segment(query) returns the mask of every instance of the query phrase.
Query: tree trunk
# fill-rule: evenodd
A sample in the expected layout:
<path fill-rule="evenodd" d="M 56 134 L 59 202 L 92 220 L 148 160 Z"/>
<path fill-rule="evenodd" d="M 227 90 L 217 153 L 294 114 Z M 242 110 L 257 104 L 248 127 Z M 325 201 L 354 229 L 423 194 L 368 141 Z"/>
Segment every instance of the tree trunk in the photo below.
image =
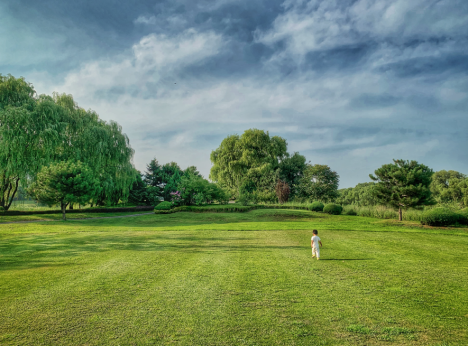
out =
<path fill-rule="evenodd" d="M 399 209 L 399 221 L 402 221 L 402 210 L 400 206 Z"/>
<path fill-rule="evenodd" d="M 70 203 L 69 209 L 72 210 L 74 209 L 73 204 L 74 203 Z"/>
<path fill-rule="evenodd" d="M 62 218 L 65 222 L 66 220 L 66 210 L 67 204 L 66 204 L 63 202 L 61 202 Z"/>
<path fill-rule="evenodd" d="M 6 211 L 10 208 L 19 186 L 19 177 L 13 178 L 3 176 L 2 182 L 0 186 L 0 206 L 2 206 Z"/>

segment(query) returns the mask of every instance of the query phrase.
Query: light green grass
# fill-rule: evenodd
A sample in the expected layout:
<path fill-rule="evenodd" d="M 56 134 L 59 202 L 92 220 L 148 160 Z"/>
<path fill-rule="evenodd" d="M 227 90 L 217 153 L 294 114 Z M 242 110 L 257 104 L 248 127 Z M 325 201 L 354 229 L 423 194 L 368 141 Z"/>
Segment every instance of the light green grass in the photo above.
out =
<path fill-rule="evenodd" d="M 0 225 L 0 344 L 7 345 L 168 345 L 364 345 L 467 345 L 468 307 L 468 229 L 458 228 L 443 229 L 423 228 L 415 223 L 346 216 L 330 216 L 306 211 L 284 210 L 256 210 L 245 213 L 183 213 L 97 220 Z M 318 229 L 324 245 L 320 261 L 311 260 L 310 239 L 313 228 Z"/>

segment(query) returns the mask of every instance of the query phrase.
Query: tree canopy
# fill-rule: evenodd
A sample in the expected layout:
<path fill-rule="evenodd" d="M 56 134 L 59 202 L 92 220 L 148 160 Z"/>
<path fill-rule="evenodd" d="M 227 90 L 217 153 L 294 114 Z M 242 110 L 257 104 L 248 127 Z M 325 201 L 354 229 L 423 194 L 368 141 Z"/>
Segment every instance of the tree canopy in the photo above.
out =
<path fill-rule="evenodd" d="M 447 203 L 454 202 L 464 206 L 468 206 L 468 178 L 463 174 L 459 172 L 451 170 L 448 171 L 442 170 L 434 173 L 432 177 L 432 181 L 430 185 L 430 189 L 435 199 L 439 203 Z"/>
<path fill-rule="evenodd" d="M 101 189 L 99 182 L 92 170 L 86 165 L 78 161 L 76 162 L 68 161 L 54 163 L 48 166 L 44 166 L 39 172 L 35 181 L 29 188 L 29 193 L 39 201 L 50 205 L 54 205 L 60 203 L 63 216 L 63 220 L 66 220 L 66 208 L 69 203 L 78 203 L 85 204 L 98 194 Z"/>
<path fill-rule="evenodd" d="M 33 87 L 22 78 L 0 75 L 0 206 L 8 209 L 17 191 L 20 181 L 34 180 L 35 176 L 42 167 L 54 162 L 73 160 L 85 163 L 99 179 L 102 190 L 95 202 L 101 204 L 112 204 L 127 196 L 129 188 L 135 177 L 132 162 L 133 152 L 128 138 L 117 123 L 102 121 L 94 111 L 86 111 L 78 106 L 71 95 L 55 93 L 51 96 L 43 95 L 37 96 Z"/>
<path fill-rule="evenodd" d="M 316 164 L 314 165 L 306 164 L 306 167 L 301 178 L 299 179 L 299 183 L 297 188 L 298 192 L 298 196 L 306 198 L 310 200 L 324 201 L 325 202 L 332 201 L 338 197 L 339 176 L 336 172 L 331 170 L 329 166 Z"/>
<path fill-rule="evenodd" d="M 269 133 L 262 130 L 254 129 L 248 129 L 241 136 L 237 135 L 233 135 L 226 137 L 218 148 L 211 153 L 211 161 L 213 165 L 210 172 L 210 179 L 230 191 L 231 195 L 238 197 L 241 191 L 241 187 L 246 185 L 252 186 L 255 193 L 259 199 L 266 201 L 276 199 L 275 190 L 275 186 L 280 173 L 280 163 L 290 156 L 287 151 L 287 144 L 286 140 L 278 136 L 270 137 Z M 294 174 L 284 173 L 289 178 L 294 179 Z M 293 165 L 296 161 L 292 161 L 290 166 L 292 173 L 294 170 Z"/>
<path fill-rule="evenodd" d="M 377 183 L 372 191 L 379 202 L 384 205 L 389 205 L 399 209 L 399 220 L 402 221 L 402 209 L 406 209 L 410 207 L 415 207 L 425 205 L 430 205 L 435 203 L 430 190 L 431 178 L 433 174 L 433 170 L 422 164 L 415 161 L 393 160 L 394 164 L 386 164 L 375 171 L 375 176 L 371 174 L 368 176 Z"/>

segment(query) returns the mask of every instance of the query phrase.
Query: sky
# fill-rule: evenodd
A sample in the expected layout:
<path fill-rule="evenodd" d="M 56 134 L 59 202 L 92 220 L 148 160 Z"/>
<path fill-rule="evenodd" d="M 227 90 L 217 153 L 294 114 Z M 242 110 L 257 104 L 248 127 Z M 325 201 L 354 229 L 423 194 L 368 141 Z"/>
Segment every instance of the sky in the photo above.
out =
<path fill-rule="evenodd" d="M 211 165 L 210 154 L 226 136 L 256 128 L 287 139 L 289 153 L 297 151 L 313 164 L 326 164 L 340 175 L 340 189 L 369 181 L 369 174 L 382 165 L 397 159 L 416 160 L 435 170 L 455 170 L 468 174 L 468 0 L 188 0 L 138 0 L 129 2 L 105 0 L 2 0 L 0 4 L 0 73 L 24 78 L 33 84 L 38 94 L 71 93 L 80 107 L 95 110 L 103 120 L 114 120 L 121 125 L 135 151 L 134 162 L 136 168 L 144 172 L 148 162 L 155 157 L 161 164 L 175 160 L 183 169 L 194 164 L 207 179 Z"/>

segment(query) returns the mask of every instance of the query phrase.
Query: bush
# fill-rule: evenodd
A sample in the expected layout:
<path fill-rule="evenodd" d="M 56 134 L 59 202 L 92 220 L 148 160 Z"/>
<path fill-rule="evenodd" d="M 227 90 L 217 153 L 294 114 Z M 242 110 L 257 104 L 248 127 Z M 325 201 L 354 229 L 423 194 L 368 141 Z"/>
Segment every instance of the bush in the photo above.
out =
<path fill-rule="evenodd" d="M 206 212 L 211 213 L 216 213 L 239 212 L 247 212 L 256 208 L 253 206 L 243 206 L 235 204 L 230 204 L 226 205 L 217 205 L 195 206 L 183 206 L 177 207 L 170 211 L 179 212 L 191 212 L 202 213 Z"/>
<path fill-rule="evenodd" d="M 4 211 L 4 207 L 0 206 L 0 212 L 3 212 Z"/>
<path fill-rule="evenodd" d="M 357 212 L 353 209 L 349 209 L 345 211 L 345 215 L 347 215 L 356 216 L 357 214 Z"/>
<path fill-rule="evenodd" d="M 323 212 L 334 215 L 338 215 L 341 214 L 342 210 L 342 207 L 339 205 L 331 203 L 328 204 L 323 207 Z"/>
<path fill-rule="evenodd" d="M 435 208 L 424 212 L 421 218 L 421 224 L 425 225 L 434 226 L 446 226 L 451 225 L 457 223 L 460 219 L 460 215 L 446 208 L 440 207 L 442 208 Z"/>
<path fill-rule="evenodd" d="M 172 206 L 172 203 L 168 201 L 166 201 L 159 203 L 155 208 L 155 210 L 170 210 Z"/>
<path fill-rule="evenodd" d="M 324 207 L 324 204 L 322 202 L 316 201 L 309 205 L 309 209 L 312 211 L 320 212 L 323 211 Z"/>
<path fill-rule="evenodd" d="M 466 208 L 464 209 L 459 211 L 459 223 L 461 224 L 468 225 L 468 208 Z"/>
<path fill-rule="evenodd" d="M 175 212 L 177 212 L 173 209 L 169 210 L 155 210 L 154 213 L 157 214 L 170 214 Z"/>

